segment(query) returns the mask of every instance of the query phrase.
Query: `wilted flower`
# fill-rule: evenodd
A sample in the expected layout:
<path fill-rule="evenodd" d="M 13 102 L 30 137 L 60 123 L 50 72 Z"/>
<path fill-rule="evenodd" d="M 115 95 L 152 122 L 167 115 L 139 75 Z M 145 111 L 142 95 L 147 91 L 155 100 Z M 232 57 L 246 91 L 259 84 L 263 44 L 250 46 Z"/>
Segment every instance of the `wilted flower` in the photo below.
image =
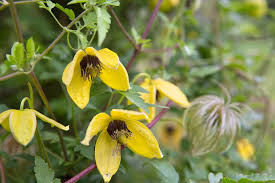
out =
<path fill-rule="evenodd" d="M 255 152 L 254 146 L 250 143 L 248 139 L 244 138 L 245 139 L 241 139 L 237 141 L 237 149 L 241 157 L 245 160 L 251 160 L 251 159 L 253 156 Z"/>
<path fill-rule="evenodd" d="M 5 111 L 0 114 L 0 123 L 4 129 L 11 132 L 16 141 L 25 146 L 31 141 L 33 137 L 36 130 L 37 123 L 36 116 L 42 120 L 50 124 L 63 130 L 69 130 L 69 126 L 64 126 L 61 124 L 45 116 L 37 111 L 32 109 L 28 109 L 20 110 L 11 109 L 6 111 Z"/>
<path fill-rule="evenodd" d="M 187 124 L 187 129 L 188 137 L 191 143 L 192 153 L 194 155 L 202 155 L 209 152 L 214 151 L 220 153 L 225 151 L 231 146 L 234 139 L 240 127 L 241 119 L 242 121 L 241 112 L 241 104 L 237 103 L 225 103 L 223 99 L 219 97 L 211 95 L 207 95 L 198 98 L 192 102 L 190 106 L 185 112 L 184 116 L 184 120 Z"/>
<path fill-rule="evenodd" d="M 97 50 L 91 47 L 87 47 L 84 52 L 83 50 L 79 50 L 76 54 L 73 59 L 66 67 L 63 73 L 62 80 L 65 85 L 70 96 L 77 106 L 82 109 L 88 104 L 90 96 L 90 89 L 94 78 L 99 77 L 106 84 L 112 88 L 118 90 L 125 91 L 130 89 L 128 74 L 124 67 L 121 63 L 117 54 L 106 48 L 97 51 Z"/>
<path fill-rule="evenodd" d="M 172 121 L 163 121 L 163 122 L 159 124 L 159 127 L 157 131 L 157 134 L 160 144 L 169 149 L 179 149 L 181 140 L 184 134 L 183 126 L 177 122 L 170 120 Z"/>
<path fill-rule="evenodd" d="M 151 104 L 155 104 L 157 100 L 161 99 L 162 97 L 167 96 L 169 99 L 183 107 L 187 108 L 190 104 L 187 98 L 183 92 L 177 86 L 170 82 L 164 80 L 160 78 L 153 80 L 146 78 L 143 83 L 140 84 L 140 86 L 147 90 L 150 93 L 141 93 L 141 98 L 147 103 Z M 155 107 L 150 107 L 148 108 L 150 113 L 148 114 L 149 120 L 147 121 L 151 122 L 154 117 L 155 117 L 156 109 Z"/>
<path fill-rule="evenodd" d="M 97 167 L 105 182 L 109 182 L 111 178 L 117 171 L 119 167 L 121 159 L 121 149 L 122 145 L 126 146 L 134 152 L 142 156 L 149 158 L 162 158 L 163 156 L 159 148 L 159 144 L 150 130 L 142 123 L 138 121 L 146 118 L 146 115 L 143 113 L 132 111 L 118 109 L 114 109 L 110 112 L 111 116 L 105 113 L 100 113 L 95 116 L 90 123 L 87 129 L 86 134 L 84 139 L 81 143 L 84 145 L 89 145 L 89 141 L 98 133 L 101 131 L 96 143 L 95 150 L 95 158 Z"/>

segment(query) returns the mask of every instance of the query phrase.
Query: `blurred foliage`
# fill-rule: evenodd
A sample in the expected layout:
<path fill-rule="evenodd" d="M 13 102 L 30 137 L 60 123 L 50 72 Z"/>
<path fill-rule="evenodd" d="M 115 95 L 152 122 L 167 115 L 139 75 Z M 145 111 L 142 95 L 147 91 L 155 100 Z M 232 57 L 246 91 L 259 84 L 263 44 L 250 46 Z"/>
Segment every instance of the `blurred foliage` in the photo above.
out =
<path fill-rule="evenodd" d="M 255 148 L 255 155 L 249 160 L 242 159 L 235 142 L 228 151 L 221 154 L 215 153 L 210 153 L 197 157 L 192 156 L 190 140 L 186 134 L 187 127 L 183 120 L 184 109 L 172 106 L 166 117 L 152 129 L 154 133 L 166 120 L 182 124 L 182 137 L 180 143 L 180 148 L 172 149 L 160 143 L 165 159 L 158 161 L 145 159 L 124 148 L 122 152 L 122 161 L 118 173 L 112 178 L 111 182 L 151 182 L 191 182 L 230 183 L 275 182 L 273 177 L 262 174 L 275 175 L 275 145 L 273 147 L 275 126 L 274 116 L 275 102 L 274 68 L 275 20 L 275 2 L 260 0 L 202 0 L 198 2 L 187 0 L 182 0 L 175 6 L 165 5 L 163 11 L 159 12 L 146 41 L 140 39 L 152 12 L 153 1 L 141 0 L 123 0 L 114 10 L 125 28 L 136 41 L 146 42 L 142 52 L 137 58 L 129 74 L 130 80 L 139 72 L 145 72 L 153 76 L 169 80 L 181 88 L 191 101 L 200 96 L 208 94 L 226 97 L 220 85 L 228 89 L 233 101 L 243 103 L 253 109 L 246 112 L 237 139 L 247 138 Z M 15 141 L 11 140 L 10 134 L 0 129 L 0 157 L 3 162 L 8 183 L 19 182 L 36 182 L 35 176 L 44 176 L 55 182 L 67 180 L 91 164 L 94 159 L 94 145 L 87 147 L 80 144 L 79 140 L 84 137 L 85 130 L 93 116 L 102 111 L 111 96 L 117 102 L 122 94 L 132 101 L 139 100 L 136 96 L 138 89 L 133 87 L 134 92 L 115 93 L 99 80 L 94 81 L 91 93 L 92 97 L 87 107 L 83 110 L 78 109 L 71 101 L 61 80 L 62 73 L 65 67 L 73 58 L 74 50 L 70 49 L 64 37 L 41 62 L 37 64 L 34 71 L 37 75 L 48 98 L 57 119 L 65 125 L 69 125 L 72 120 L 77 121 L 78 139 L 72 129 L 64 137 L 70 162 L 64 161 L 57 134 L 50 128 L 38 121 L 38 128 L 43 129 L 42 134 L 53 169 L 48 168 L 43 160 L 35 155 L 37 151 L 35 139 L 26 147 L 20 147 Z M 20 69 L 25 60 L 32 60 L 41 54 L 62 30 L 50 14 L 44 9 L 39 8 L 38 3 L 29 4 L 16 6 L 19 16 L 25 41 L 25 52 L 21 43 L 16 43 L 17 39 L 12 19 L 8 8 L 2 9 L 0 13 L 0 77 Z M 129 61 L 134 49 L 106 9 L 97 10 L 106 15 L 98 22 L 93 22 L 95 14 L 87 14 L 87 21 L 84 28 L 94 30 L 94 23 L 101 24 L 100 32 L 91 45 L 96 48 L 105 47 L 115 51 L 119 56 L 121 61 L 125 66 Z M 29 95 L 26 83 L 29 79 L 25 74 L 11 79 L 0 82 L 0 113 L 10 108 L 18 108 L 22 98 Z M 75 17 L 83 11 L 79 3 L 66 4 L 70 1 L 55 0 L 59 4 L 59 8 L 55 8 L 51 11 L 63 26 L 68 24 Z M 103 182 L 100 174 L 96 170 L 81 179 L 79 183 L 90 182 Z M 35 108 L 39 111 L 48 114 L 46 109 L 35 91 Z M 114 108 L 137 109 L 136 105 L 126 106 L 122 104 L 111 104 L 107 110 Z M 77 49 L 77 41 L 76 37 L 71 36 L 71 45 Z M 21 63 L 15 63 L 11 56 L 21 58 Z M 247 175 L 256 174 L 258 178 L 251 176 L 240 176 L 240 174 Z M 143 101 L 135 101 L 145 108 Z M 165 99 L 158 104 L 165 105 Z M 95 144 L 96 138 L 90 143 Z M 29 69 L 28 64 L 24 69 Z"/>

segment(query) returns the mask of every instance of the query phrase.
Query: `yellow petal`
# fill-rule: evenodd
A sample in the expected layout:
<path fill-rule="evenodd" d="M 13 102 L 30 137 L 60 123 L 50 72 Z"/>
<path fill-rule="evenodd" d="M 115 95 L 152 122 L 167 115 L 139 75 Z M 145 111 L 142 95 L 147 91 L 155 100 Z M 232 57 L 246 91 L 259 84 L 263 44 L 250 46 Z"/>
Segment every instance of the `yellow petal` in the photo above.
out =
<path fill-rule="evenodd" d="M 158 91 L 162 94 L 166 96 L 173 101 L 178 104 L 182 106 L 183 107 L 189 107 L 190 103 L 189 103 L 187 98 L 183 92 L 175 85 L 170 82 L 164 80 L 160 78 L 153 80 L 153 83 L 156 87 Z"/>
<path fill-rule="evenodd" d="M 148 91 L 150 93 L 140 93 L 141 95 L 140 97 L 146 102 L 144 103 L 155 104 L 156 102 L 156 87 L 152 84 L 150 80 L 146 78 L 144 82 L 143 83 L 142 82 L 140 86 Z M 148 120 L 149 124 L 154 118 L 156 113 L 156 111 L 155 107 L 148 107 L 149 111 L 148 118 L 149 116 Z M 142 111 L 141 107 L 140 110 Z"/>
<path fill-rule="evenodd" d="M 85 50 L 88 55 L 92 56 L 96 56 L 103 65 L 108 68 L 113 69 L 117 69 L 120 61 L 117 55 L 117 54 L 106 48 L 102 49 L 98 51 L 92 47 L 87 47 Z"/>
<path fill-rule="evenodd" d="M 73 59 L 74 60 L 70 62 L 66 67 L 64 71 L 62 76 L 62 80 L 65 85 L 69 85 L 72 80 L 73 77 L 75 73 L 75 68 L 77 67 L 81 67 L 79 66 L 82 59 L 85 55 L 85 52 L 82 50 L 78 50 Z"/>
<path fill-rule="evenodd" d="M 51 124 L 52 127 L 54 127 L 54 126 L 60 129 L 67 131 L 69 130 L 69 126 L 64 126 L 61 124 L 52 119 L 51 119 L 35 110 L 30 110 L 32 111 L 36 114 L 35 115 L 43 121 L 48 123 Z"/>
<path fill-rule="evenodd" d="M 70 96 L 74 102 L 78 107 L 82 109 L 89 103 L 90 95 L 90 90 L 92 83 L 92 81 L 87 79 L 85 81 L 81 76 L 81 71 L 80 66 L 77 66 L 75 70 L 75 73 L 72 80 L 68 86 L 67 84 L 67 90 Z"/>
<path fill-rule="evenodd" d="M 126 91 L 130 89 L 129 79 L 128 74 L 124 66 L 119 62 L 118 68 L 116 69 L 112 69 L 107 67 L 103 67 L 100 74 L 100 77 L 103 82 L 110 87 L 116 90 Z"/>
<path fill-rule="evenodd" d="M 126 120 L 139 120 L 148 119 L 148 117 L 145 113 L 141 112 L 127 110 L 119 109 L 112 109 L 110 113 L 111 113 L 111 115 L 112 119 L 117 120 L 115 119 Z"/>
<path fill-rule="evenodd" d="M 0 123 L 5 130 L 10 131 L 9 124 L 9 117 L 11 112 L 15 110 L 11 109 L 6 111 L 5 111 L 0 114 Z"/>
<path fill-rule="evenodd" d="M 97 140 L 95 147 L 95 158 L 97 167 L 105 182 L 109 182 L 114 174 L 116 173 L 119 167 L 121 159 L 121 146 L 117 141 L 112 139 L 109 135 L 106 128 L 101 133 Z"/>
<path fill-rule="evenodd" d="M 145 125 L 138 121 L 136 121 L 130 120 L 132 121 L 125 121 L 128 129 L 132 132 L 131 136 L 126 139 L 126 143 L 127 147 L 137 154 L 149 158 L 162 158 L 163 156 L 158 143 L 152 132 Z"/>
<path fill-rule="evenodd" d="M 94 116 L 89 125 L 86 131 L 86 133 L 85 138 L 80 142 L 84 145 L 89 145 L 89 141 L 99 132 L 103 130 L 103 129 L 107 127 L 111 120 L 110 116 L 108 114 L 104 113 L 100 113 L 95 116 Z"/>
<path fill-rule="evenodd" d="M 9 122 L 9 124 L 11 132 L 16 140 L 18 142 L 25 146 L 31 141 L 34 135 L 36 128 L 37 123 L 35 115 L 33 111 L 29 109 L 26 109 L 22 111 L 18 110 L 13 110 L 10 115 Z"/>

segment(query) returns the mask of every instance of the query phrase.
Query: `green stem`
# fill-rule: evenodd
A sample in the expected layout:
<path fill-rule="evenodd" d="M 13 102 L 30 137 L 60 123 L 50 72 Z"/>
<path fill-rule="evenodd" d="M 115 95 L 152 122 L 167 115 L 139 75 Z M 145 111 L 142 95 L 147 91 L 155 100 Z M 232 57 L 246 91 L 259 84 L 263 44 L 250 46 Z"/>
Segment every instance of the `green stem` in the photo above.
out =
<path fill-rule="evenodd" d="M 75 118 L 74 104 L 72 102 L 72 124 L 74 132 L 75 137 L 78 142 L 79 139 L 78 133 L 77 126 Z"/>
<path fill-rule="evenodd" d="M 29 100 L 31 99 L 29 97 L 25 97 L 25 99 L 24 97 L 20 104 L 20 110 L 23 110 L 24 109 L 24 105 L 27 100 L 29 103 L 29 107 L 32 108 L 30 105 L 31 102 Z"/>
<path fill-rule="evenodd" d="M 37 78 L 34 72 L 32 72 L 34 71 L 30 72 L 29 76 L 30 76 L 33 82 L 33 83 L 37 90 L 47 110 L 53 119 L 56 120 L 55 116 L 50 106 L 49 107 L 49 103 L 47 98 Z M 57 130 L 57 131 L 61 145 L 63 152 L 65 160 L 68 161 L 68 158 L 66 149 L 64 141 L 62 132 L 58 129 Z"/>
<path fill-rule="evenodd" d="M 117 104 L 120 105 L 125 97 L 126 96 L 122 95 Z"/>
<path fill-rule="evenodd" d="M 145 77 L 149 79 L 150 80 L 151 80 L 151 76 L 149 74 L 145 73 L 141 73 L 137 75 L 136 75 L 132 81 L 133 85 L 140 77 Z"/>
<path fill-rule="evenodd" d="M 45 161 L 47 162 L 49 167 L 52 168 L 48 155 L 45 149 L 45 147 L 39 132 L 39 130 L 37 127 L 35 135 L 36 137 L 37 142 L 40 152 L 41 156 L 43 156 Z"/>

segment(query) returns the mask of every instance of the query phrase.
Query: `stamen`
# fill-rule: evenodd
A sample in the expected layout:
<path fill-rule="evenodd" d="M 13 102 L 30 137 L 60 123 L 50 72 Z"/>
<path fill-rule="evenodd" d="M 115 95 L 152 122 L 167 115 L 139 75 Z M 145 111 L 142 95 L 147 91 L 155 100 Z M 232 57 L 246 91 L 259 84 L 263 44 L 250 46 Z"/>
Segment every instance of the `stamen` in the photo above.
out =
<path fill-rule="evenodd" d="M 175 127 L 170 125 L 165 127 L 167 128 L 165 129 L 167 134 L 168 136 L 169 134 L 169 136 L 173 134 L 175 130 Z"/>
<path fill-rule="evenodd" d="M 101 63 L 97 57 L 95 56 L 85 55 L 80 63 L 81 72 L 81 76 L 84 80 L 89 79 L 87 80 L 92 80 L 97 77 L 100 73 L 102 69 L 102 67 Z"/>
<path fill-rule="evenodd" d="M 119 138 L 124 135 L 127 139 L 132 134 L 130 130 L 127 127 L 126 123 L 123 121 L 119 120 L 115 120 L 111 122 L 110 122 L 108 127 L 107 130 L 108 134 L 114 139 L 119 141 Z"/>

